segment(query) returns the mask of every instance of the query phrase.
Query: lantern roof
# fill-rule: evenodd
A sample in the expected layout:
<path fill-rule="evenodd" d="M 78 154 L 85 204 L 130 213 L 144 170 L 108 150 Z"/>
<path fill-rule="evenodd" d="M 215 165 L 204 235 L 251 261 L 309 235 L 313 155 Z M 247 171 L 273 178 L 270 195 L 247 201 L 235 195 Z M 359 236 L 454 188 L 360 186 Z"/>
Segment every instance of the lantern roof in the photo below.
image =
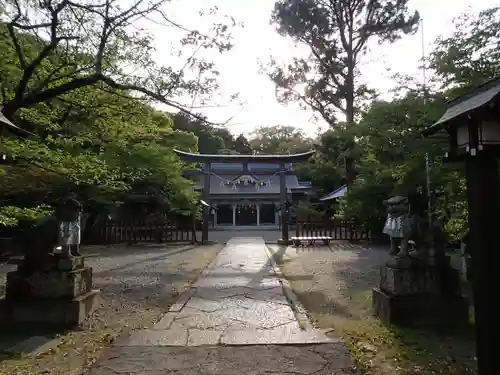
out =
<path fill-rule="evenodd" d="M 11 132 L 16 134 L 20 136 L 29 136 L 33 135 L 33 134 L 21 128 L 14 124 L 3 115 L 2 110 L 2 106 L 0 106 L 0 125 L 3 126 L 7 126 L 7 127 Z"/>
<path fill-rule="evenodd" d="M 423 131 L 423 135 L 431 135 L 449 126 L 452 121 L 460 117 L 467 115 L 469 115 L 487 105 L 494 104 L 500 96 L 500 76 L 497 77 L 472 90 L 466 94 L 448 102 L 446 111 L 440 119 L 432 125 Z"/>

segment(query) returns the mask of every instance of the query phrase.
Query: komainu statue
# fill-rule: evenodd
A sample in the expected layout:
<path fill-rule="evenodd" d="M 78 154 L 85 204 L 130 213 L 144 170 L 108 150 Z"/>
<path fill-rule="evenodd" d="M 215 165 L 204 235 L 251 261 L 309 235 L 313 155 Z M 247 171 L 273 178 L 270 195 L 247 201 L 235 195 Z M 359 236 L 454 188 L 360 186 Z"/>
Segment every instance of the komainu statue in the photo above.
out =
<path fill-rule="evenodd" d="M 415 222 L 414 216 L 411 212 L 410 205 L 407 197 L 400 196 L 395 196 L 384 201 L 384 206 L 386 204 L 388 215 L 382 232 L 390 237 L 390 255 L 394 256 L 403 257 L 409 256 L 408 244 L 414 228 Z"/>
<path fill-rule="evenodd" d="M 55 216 L 59 222 L 59 245 L 61 246 L 62 254 L 67 257 L 77 256 L 81 256 L 79 249 L 81 234 L 81 217 L 82 205 L 76 198 L 76 194 L 71 194 L 68 198 L 61 202 L 60 202 L 55 211 Z"/>

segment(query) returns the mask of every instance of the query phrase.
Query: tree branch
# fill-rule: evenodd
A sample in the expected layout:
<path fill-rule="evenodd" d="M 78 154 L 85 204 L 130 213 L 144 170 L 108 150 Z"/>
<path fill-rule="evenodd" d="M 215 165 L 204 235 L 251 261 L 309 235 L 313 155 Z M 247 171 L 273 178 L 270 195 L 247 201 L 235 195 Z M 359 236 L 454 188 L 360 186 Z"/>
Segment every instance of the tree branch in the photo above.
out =
<path fill-rule="evenodd" d="M 101 77 L 97 75 L 93 75 L 88 77 L 78 78 L 64 84 L 44 90 L 40 92 L 34 92 L 27 95 L 22 98 L 20 102 L 16 102 L 11 104 L 18 108 L 23 107 L 28 107 L 54 98 L 58 96 L 83 87 L 89 86 L 101 81 Z"/>
<path fill-rule="evenodd" d="M 18 60 L 22 69 L 25 69 L 27 64 L 26 63 L 25 57 L 18 39 L 15 33 L 14 27 L 12 23 L 6 25 L 11 39 L 18 57 Z"/>
<path fill-rule="evenodd" d="M 52 18 L 50 24 L 50 42 L 29 65 L 25 65 L 21 79 L 17 86 L 14 101 L 21 101 L 28 85 L 29 81 L 42 61 L 50 55 L 55 49 L 61 40 L 67 39 L 71 39 L 71 37 L 57 37 L 57 27 L 59 24 L 59 13 L 67 6 L 68 2 L 67 0 L 63 0 L 54 10 L 50 4 L 48 7 Z M 9 26 L 13 28 L 12 22 Z M 15 37 L 15 33 L 11 34 Z M 15 17 L 14 22 L 17 21 Z"/>
<path fill-rule="evenodd" d="M 165 21 L 172 26 L 173 26 L 190 34 L 195 34 L 201 37 L 211 43 L 215 45 L 220 49 L 224 49 L 229 47 L 227 46 L 229 45 L 221 43 L 216 39 L 202 33 L 197 30 L 191 30 L 174 21 L 173 21 L 167 17 L 163 11 L 159 9 L 155 10 L 160 14 Z M 163 24 L 146 17 L 150 21 L 160 25 L 166 25 L 164 24 Z"/>
<path fill-rule="evenodd" d="M 159 94 L 140 86 L 129 84 L 121 84 L 116 82 L 110 78 L 102 76 L 100 80 L 106 83 L 111 87 L 115 89 L 126 91 L 133 91 L 142 93 L 164 104 L 172 107 L 196 119 L 204 121 L 209 123 L 205 117 L 198 115 L 194 114 L 185 108 L 182 104 L 166 99 L 163 95 Z M 213 125 L 217 125 L 212 123 L 211 123 Z"/>

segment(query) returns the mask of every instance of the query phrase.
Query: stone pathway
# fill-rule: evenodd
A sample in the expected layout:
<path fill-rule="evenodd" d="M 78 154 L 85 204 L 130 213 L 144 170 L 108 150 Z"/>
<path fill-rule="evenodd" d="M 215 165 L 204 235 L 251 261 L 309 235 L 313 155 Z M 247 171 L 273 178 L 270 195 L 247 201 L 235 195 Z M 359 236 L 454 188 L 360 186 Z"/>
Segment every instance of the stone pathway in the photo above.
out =
<path fill-rule="evenodd" d="M 183 296 L 155 326 L 148 330 L 136 331 L 109 349 L 102 360 L 91 371 L 91 375 L 126 374 L 177 374 L 181 375 L 202 374 L 234 375 L 242 373 L 250 375 L 306 374 L 327 375 L 353 374 L 352 364 L 346 348 L 340 339 L 327 336 L 323 332 L 312 329 L 309 324 L 299 324 L 294 311 L 284 293 L 282 285 L 271 264 L 263 238 L 245 238 L 237 237 L 230 240 L 211 267 L 207 268 L 189 292 Z"/>

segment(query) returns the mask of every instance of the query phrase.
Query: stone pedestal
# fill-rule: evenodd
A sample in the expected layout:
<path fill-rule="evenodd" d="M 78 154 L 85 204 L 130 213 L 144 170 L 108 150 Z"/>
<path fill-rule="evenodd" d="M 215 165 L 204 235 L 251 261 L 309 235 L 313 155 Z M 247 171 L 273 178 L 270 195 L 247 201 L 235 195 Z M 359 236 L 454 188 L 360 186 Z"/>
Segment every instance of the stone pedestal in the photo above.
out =
<path fill-rule="evenodd" d="M 63 258 L 56 254 L 47 265 L 38 270 L 26 272 L 21 265 L 18 270 L 8 273 L 7 278 L 5 299 L 0 301 L 0 307 L 2 319 L 7 325 L 28 323 L 57 326 L 74 326 L 81 323 L 98 307 L 100 292 L 92 288 L 92 269 L 85 266 L 83 257 Z"/>
<path fill-rule="evenodd" d="M 411 261 L 404 266 L 392 265 L 385 265 L 381 268 L 379 288 L 373 288 L 373 308 L 376 315 L 385 323 L 405 326 L 452 325 L 464 325 L 468 323 L 469 317 L 469 310 L 468 301 L 460 295 L 458 273 L 447 264 L 435 265 L 424 262 Z"/>

